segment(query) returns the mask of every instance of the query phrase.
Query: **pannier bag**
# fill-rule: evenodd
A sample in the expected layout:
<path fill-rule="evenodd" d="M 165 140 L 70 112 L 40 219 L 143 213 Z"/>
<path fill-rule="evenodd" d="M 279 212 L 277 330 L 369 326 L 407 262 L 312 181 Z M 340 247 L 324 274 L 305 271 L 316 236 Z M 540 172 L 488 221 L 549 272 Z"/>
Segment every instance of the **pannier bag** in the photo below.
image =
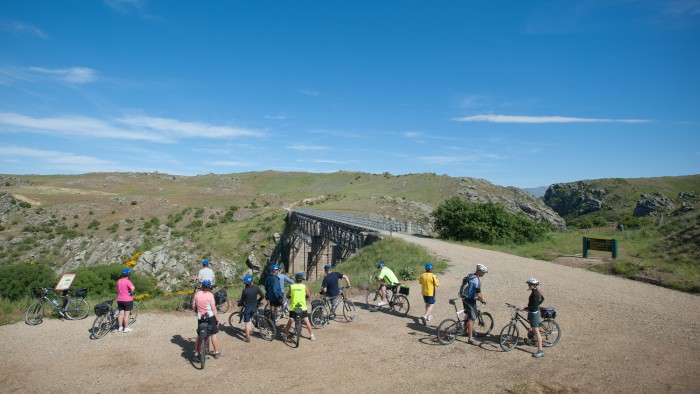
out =
<path fill-rule="evenodd" d="M 86 288 L 75 289 L 75 297 L 78 298 L 86 298 L 88 294 L 88 289 Z"/>
<path fill-rule="evenodd" d="M 541 307 L 540 310 L 541 316 L 543 319 L 550 318 L 555 319 L 557 314 L 555 308 L 556 307 Z"/>
<path fill-rule="evenodd" d="M 219 289 L 214 295 L 215 299 L 215 303 L 218 305 L 225 303 L 228 297 L 227 296 L 227 292 L 223 289 Z"/>
<path fill-rule="evenodd" d="M 109 313 L 111 302 L 105 301 L 94 306 L 94 312 L 96 316 L 100 316 Z"/>
<path fill-rule="evenodd" d="M 399 287 L 399 293 L 405 295 L 409 295 L 409 293 L 410 287 L 407 285 L 403 285 Z"/>
<path fill-rule="evenodd" d="M 209 323 L 206 321 L 200 321 L 198 326 L 197 333 L 199 337 L 207 338 L 209 335 Z"/>

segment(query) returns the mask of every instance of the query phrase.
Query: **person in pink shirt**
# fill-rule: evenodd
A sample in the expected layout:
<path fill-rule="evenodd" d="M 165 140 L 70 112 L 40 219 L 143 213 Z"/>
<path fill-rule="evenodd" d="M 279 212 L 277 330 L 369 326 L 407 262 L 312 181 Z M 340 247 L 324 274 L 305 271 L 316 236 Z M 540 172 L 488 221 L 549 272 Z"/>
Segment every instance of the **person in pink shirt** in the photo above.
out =
<path fill-rule="evenodd" d="M 214 358 L 217 359 L 221 356 L 218 346 L 218 340 L 216 335 L 218 332 L 218 316 L 214 296 L 211 292 L 212 282 L 206 279 L 201 282 L 202 288 L 193 295 L 192 308 L 197 314 L 198 323 L 206 320 L 209 324 L 210 340 L 214 350 Z M 195 362 L 199 361 L 200 354 L 199 341 L 196 341 L 195 350 Z"/>
<path fill-rule="evenodd" d="M 132 327 L 128 327 L 130 313 L 133 308 L 133 296 L 135 289 L 134 285 L 130 280 L 130 275 L 131 271 L 129 268 L 125 268 L 122 272 L 122 277 L 117 282 L 117 297 L 118 311 L 119 311 L 117 319 L 118 323 L 118 332 L 122 332 L 127 333 L 132 331 Z"/>

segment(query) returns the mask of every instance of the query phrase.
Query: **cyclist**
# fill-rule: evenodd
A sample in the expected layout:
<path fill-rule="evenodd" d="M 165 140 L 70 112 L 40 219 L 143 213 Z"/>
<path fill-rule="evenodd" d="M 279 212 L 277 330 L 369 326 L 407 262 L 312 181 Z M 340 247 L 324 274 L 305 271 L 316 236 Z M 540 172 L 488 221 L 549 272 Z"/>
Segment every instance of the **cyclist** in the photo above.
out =
<path fill-rule="evenodd" d="M 279 268 L 278 270 L 277 277 L 279 278 L 281 287 L 284 287 L 285 283 L 289 283 L 290 285 L 295 284 L 295 281 L 291 279 L 286 275 L 282 272 L 282 266 L 278 264 L 277 267 Z"/>
<path fill-rule="evenodd" d="M 386 296 L 387 284 L 392 291 L 396 291 L 396 289 L 400 283 L 398 279 L 392 270 L 385 266 L 385 264 L 383 261 L 378 263 L 377 267 L 380 271 L 378 275 L 375 279 L 382 282 L 380 290 L 382 300 L 376 305 L 381 306 L 387 304 Z"/>
<path fill-rule="evenodd" d="M 439 286 L 439 283 L 436 276 L 432 272 L 433 265 L 430 263 L 425 264 L 425 272 L 419 278 L 419 282 L 421 285 L 421 289 L 425 305 L 425 314 L 421 318 L 422 323 L 426 325 L 428 321 L 432 320 L 431 312 L 434 306 L 435 300 L 435 295 L 436 291 L 435 288 Z"/>
<path fill-rule="evenodd" d="M 348 287 L 350 287 L 350 281 L 347 275 L 337 272 L 332 272 L 332 266 L 329 264 L 325 264 L 324 267 L 325 276 L 322 282 L 322 293 L 331 298 L 337 297 L 340 293 L 340 288 L 338 284 L 339 280 L 343 279 Z M 334 299 L 332 303 L 331 301 L 330 317 L 333 318 L 335 317 L 335 301 Z"/>
<path fill-rule="evenodd" d="M 218 340 L 216 335 L 218 332 L 218 316 L 214 297 L 211 292 L 212 284 L 210 280 L 206 279 L 201 282 L 202 286 L 201 291 L 196 292 L 193 297 L 192 308 L 197 313 L 198 325 L 200 321 L 207 321 L 209 324 L 210 340 L 214 350 L 214 358 L 217 359 L 221 356 L 218 345 Z M 200 358 L 200 354 L 199 341 L 196 341 L 195 352 L 195 362 L 199 362 Z"/>
<path fill-rule="evenodd" d="M 122 272 L 121 277 L 117 282 L 117 299 L 118 311 L 119 311 L 117 319 L 118 325 L 118 332 L 128 333 L 134 330 L 130 327 L 128 327 L 130 314 L 133 307 L 133 296 L 135 288 L 130 279 L 131 270 L 129 268 L 125 268 Z"/>
<path fill-rule="evenodd" d="M 528 304 L 526 308 L 528 312 L 528 319 L 531 324 L 531 332 L 536 339 L 538 349 L 532 356 L 538 358 L 544 356 L 541 334 L 539 330 L 540 324 L 540 313 L 539 309 L 540 305 L 544 300 L 544 298 L 541 294 L 538 288 L 539 282 L 536 278 L 530 278 L 526 281 L 528 288 L 531 292 L 528 300 Z"/>
<path fill-rule="evenodd" d="M 250 342 L 250 333 L 252 324 L 251 319 L 257 310 L 258 306 L 265 296 L 262 291 L 258 286 L 253 285 L 253 277 L 250 275 L 246 275 L 243 280 L 245 286 L 242 292 L 240 301 L 243 307 L 242 313 L 245 324 L 245 342 Z M 256 299 L 257 295 L 260 297 Z"/>
<path fill-rule="evenodd" d="M 307 287 L 302 282 L 304 278 L 304 274 L 301 272 L 295 273 L 295 284 L 291 285 L 287 297 L 291 298 L 290 309 L 290 319 L 288 320 L 284 330 L 284 335 L 287 340 L 290 340 L 289 332 L 292 322 L 297 316 L 295 311 L 296 307 L 301 309 L 301 317 L 309 330 L 310 340 L 314 341 L 315 337 L 313 333 L 312 327 L 309 321 L 307 309 L 307 299 L 311 296 Z"/>
<path fill-rule="evenodd" d="M 488 271 L 486 267 L 482 264 L 477 264 L 475 272 L 464 278 L 459 294 L 462 299 L 465 310 L 465 335 L 468 336 L 468 343 L 474 345 L 478 344 L 473 337 L 473 330 L 474 322 L 477 318 L 477 311 L 476 300 L 480 301 L 482 304 L 486 304 L 481 291 L 481 279 Z"/>
<path fill-rule="evenodd" d="M 274 265 L 269 269 L 271 270 L 270 275 L 268 275 L 266 279 L 265 286 L 266 299 L 270 302 L 271 308 L 273 312 L 273 316 L 277 316 L 277 312 L 279 307 L 283 306 L 284 296 L 284 292 L 281 281 L 278 275 L 280 271 L 280 267 L 278 265 Z"/>
<path fill-rule="evenodd" d="M 199 271 L 198 273 L 197 280 L 200 284 L 205 280 L 209 280 L 212 284 L 215 283 L 215 275 L 212 269 L 209 267 L 210 263 L 210 262 L 206 259 L 202 261 L 202 267 Z"/>

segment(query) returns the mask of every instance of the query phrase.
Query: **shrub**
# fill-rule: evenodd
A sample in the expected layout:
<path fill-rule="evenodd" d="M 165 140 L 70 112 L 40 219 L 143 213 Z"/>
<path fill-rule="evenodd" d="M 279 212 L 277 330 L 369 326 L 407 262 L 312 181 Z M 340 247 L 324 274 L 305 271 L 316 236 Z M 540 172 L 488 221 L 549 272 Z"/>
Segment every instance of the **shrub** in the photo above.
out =
<path fill-rule="evenodd" d="M 18 205 L 22 208 L 31 208 L 31 204 L 27 202 L 23 201 L 20 201 Z"/>
<path fill-rule="evenodd" d="M 77 274 L 72 285 L 73 288 L 89 288 L 91 293 L 104 296 L 112 296 L 116 291 L 116 282 L 121 277 L 121 273 L 125 266 L 120 264 L 105 265 L 79 268 L 71 272 Z M 152 294 L 156 292 L 155 287 L 150 278 L 142 274 L 132 273 L 130 278 L 139 294 Z"/>
<path fill-rule="evenodd" d="M 10 265 L 0 267 L 0 275 L 3 279 L 0 283 L 0 296 L 12 300 L 17 300 L 25 296 L 35 296 L 34 289 L 38 287 L 48 287 L 53 288 L 58 281 L 56 275 L 51 268 L 43 264 L 31 263 L 21 263 L 19 264 Z"/>
<path fill-rule="evenodd" d="M 398 274 L 398 278 L 402 281 L 409 281 L 416 280 L 417 276 L 415 271 L 416 270 L 409 267 L 404 267 L 399 270 Z"/>

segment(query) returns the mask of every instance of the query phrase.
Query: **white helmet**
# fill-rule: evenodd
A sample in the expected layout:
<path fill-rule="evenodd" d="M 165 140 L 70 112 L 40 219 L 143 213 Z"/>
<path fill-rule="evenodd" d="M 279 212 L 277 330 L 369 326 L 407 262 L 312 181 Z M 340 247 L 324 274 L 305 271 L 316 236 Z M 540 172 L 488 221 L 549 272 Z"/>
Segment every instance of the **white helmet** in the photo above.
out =
<path fill-rule="evenodd" d="M 526 282 L 528 285 L 532 285 L 535 286 L 539 285 L 539 281 L 537 279 L 533 278 L 529 278 Z"/>
<path fill-rule="evenodd" d="M 477 272 L 486 273 L 488 272 L 488 270 L 486 266 L 482 264 L 477 264 L 476 268 Z"/>

